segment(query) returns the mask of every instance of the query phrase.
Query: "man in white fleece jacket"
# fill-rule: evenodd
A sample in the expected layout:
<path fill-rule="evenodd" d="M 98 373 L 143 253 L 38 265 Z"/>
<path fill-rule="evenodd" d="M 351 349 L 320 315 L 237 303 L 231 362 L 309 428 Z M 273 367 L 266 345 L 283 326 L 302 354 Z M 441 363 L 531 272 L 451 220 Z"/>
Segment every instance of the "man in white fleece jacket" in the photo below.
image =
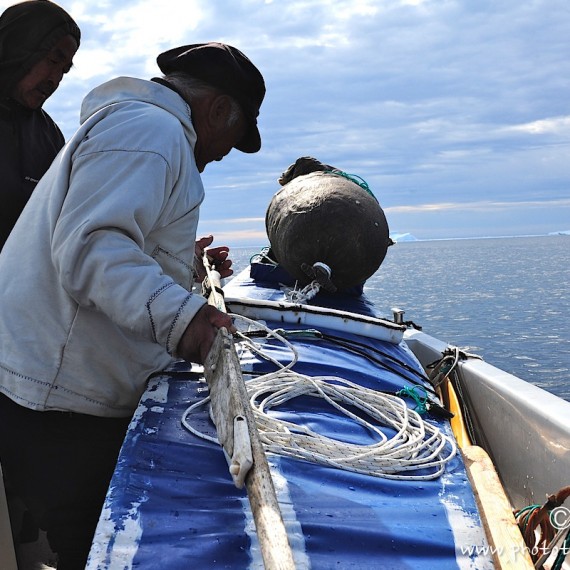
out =
<path fill-rule="evenodd" d="M 266 91 L 261 73 L 242 52 L 223 43 L 185 45 L 161 54 L 156 61 L 165 76 L 149 81 L 123 77 L 105 83 L 87 95 L 81 108 L 81 125 L 43 177 L 0 254 L 0 461 L 10 487 L 23 499 L 59 556 L 59 570 L 84 568 L 97 520 L 128 422 L 144 389 L 149 375 L 168 366 L 176 358 L 202 363 L 219 327 L 234 328 L 228 316 L 205 304 L 205 298 L 191 293 L 195 272 L 195 248 L 210 246 L 212 237 L 195 242 L 200 207 L 204 194 L 200 174 L 209 162 L 222 159 L 234 147 L 244 152 L 258 152 L 261 142 L 256 120 Z M 210 250 L 223 277 L 231 274 L 227 247 Z"/>

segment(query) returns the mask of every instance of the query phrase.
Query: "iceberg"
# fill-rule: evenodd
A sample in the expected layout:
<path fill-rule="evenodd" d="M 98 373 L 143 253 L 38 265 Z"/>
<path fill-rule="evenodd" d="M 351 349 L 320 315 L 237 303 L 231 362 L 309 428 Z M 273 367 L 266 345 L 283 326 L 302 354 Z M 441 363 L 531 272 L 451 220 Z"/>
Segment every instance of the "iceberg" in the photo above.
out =
<path fill-rule="evenodd" d="M 401 242 L 405 242 L 418 241 L 418 240 L 415 236 L 410 233 L 393 233 L 395 234 L 390 234 L 390 238 L 396 243 Z"/>

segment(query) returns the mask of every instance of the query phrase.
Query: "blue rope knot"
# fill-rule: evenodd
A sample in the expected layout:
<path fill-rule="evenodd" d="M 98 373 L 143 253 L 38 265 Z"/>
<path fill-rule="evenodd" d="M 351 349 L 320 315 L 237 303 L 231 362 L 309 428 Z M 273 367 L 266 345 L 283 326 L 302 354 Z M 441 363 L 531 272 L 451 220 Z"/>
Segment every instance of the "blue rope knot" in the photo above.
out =
<path fill-rule="evenodd" d="M 413 387 L 405 387 L 400 390 L 396 392 L 396 396 L 403 397 L 409 397 L 413 399 L 416 405 L 413 409 L 420 415 L 423 415 L 427 413 L 427 391 L 421 386 L 415 386 Z M 418 394 L 416 390 L 420 389 L 423 393 L 423 395 Z"/>

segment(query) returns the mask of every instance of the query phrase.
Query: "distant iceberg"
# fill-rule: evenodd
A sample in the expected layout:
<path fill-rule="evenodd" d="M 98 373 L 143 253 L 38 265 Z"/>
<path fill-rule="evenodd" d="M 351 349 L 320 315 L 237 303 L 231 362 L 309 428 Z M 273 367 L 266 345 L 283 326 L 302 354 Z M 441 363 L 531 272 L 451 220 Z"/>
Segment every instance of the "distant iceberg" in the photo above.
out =
<path fill-rule="evenodd" d="M 390 234 L 391 239 L 395 242 L 406 242 L 419 241 L 415 236 L 409 233 L 393 233 L 395 234 Z"/>

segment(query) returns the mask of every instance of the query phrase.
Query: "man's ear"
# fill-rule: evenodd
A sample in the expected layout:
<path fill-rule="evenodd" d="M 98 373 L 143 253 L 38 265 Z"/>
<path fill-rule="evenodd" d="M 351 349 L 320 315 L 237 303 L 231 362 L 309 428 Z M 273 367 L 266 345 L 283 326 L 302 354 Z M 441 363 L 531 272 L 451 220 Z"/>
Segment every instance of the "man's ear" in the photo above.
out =
<path fill-rule="evenodd" d="M 214 97 L 210 104 L 208 116 L 211 125 L 215 128 L 227 128 L 228 121 L 230 116 L 232 107 L 230 97 L 224 94 L 221 94 Z"/>

